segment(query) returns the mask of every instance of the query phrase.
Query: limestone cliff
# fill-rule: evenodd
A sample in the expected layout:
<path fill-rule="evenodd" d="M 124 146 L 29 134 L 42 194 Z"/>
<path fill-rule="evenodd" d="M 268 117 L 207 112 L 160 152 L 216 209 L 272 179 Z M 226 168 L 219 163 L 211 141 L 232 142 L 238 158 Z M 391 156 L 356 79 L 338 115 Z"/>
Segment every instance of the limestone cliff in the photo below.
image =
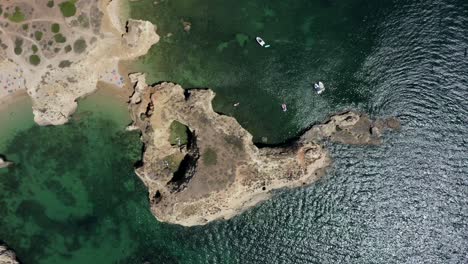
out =
<path fill-rule="evenodd" d="M 0 264 L 18 264 L 19 262 L 17 261 L 15 253 L 11 250 L 9 250 L 6 246 L 0 245 Z"/>
<path fill-rule="evenodd" d="M 369 125 L 373 124 L 366 116 L 351 112 L 332 117 L 330 122 L 313 128 L 297 141 L 286 147 L 267 147 L 259 148 L 252 143 L 252 135 L 240 126 L 234 118 L 214 113 L 211 102 L 215 95 L 211 90 L 184 90 L 181 86 L 170 83 L 164 83 L 151 87 L 146 85 L 144 74 L 134 74 L 130 76 L 135 85 L 135 92 L 131 98 L 129 106 L 134 123 L 128 128 L 141 130 L 145 149 L 141 167 L 136 169 L 136 173 L 148 187 L 151 209 L 156 218 L 162 221 L 186 226 L 201 225 L 217 219 L 228 219 L 271 196 L 273 190 L 281 188 L 291 188 L 310 184 L 323 175 L 325 170 L 331 163 L 327 150 L 316 141 L 330 137 L 346 143 L 354 136 L 359 144 L 373 144 L 379 140 L 380 134 L 370 134 L 372 129 L 354 129 L 357 124 Z M 348 138 L 337 132 L 337 128 L 353 134 Z"/>

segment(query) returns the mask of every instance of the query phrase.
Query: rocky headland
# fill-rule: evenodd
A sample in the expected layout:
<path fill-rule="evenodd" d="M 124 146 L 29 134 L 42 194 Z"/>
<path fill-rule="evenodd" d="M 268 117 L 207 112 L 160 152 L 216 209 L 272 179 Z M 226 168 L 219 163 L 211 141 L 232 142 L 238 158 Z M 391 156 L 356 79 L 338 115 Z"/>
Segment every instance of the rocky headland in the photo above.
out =
<path fill-rule="evenodd" d="M 388 128 L 396 129 L 400 126 L 398 120 L 394 119 L 371 121 L 368 116 L 351 111 L 337 114 L 322 124 L 313 126 L 297 140 L 284 147 L 258 147 L 252 143 L 252 135 L 242 127 L 234 118 L 216 113 L 213 109 L 211 102 L 215 95 L 213 91 L 206 89 L 184 90 L 181 86 L 171 83 L 163 83 L 153 86 L 147 86 L 144 75 L 136 73 L 129 76 L 136 89 L 129 102 L 129 107 L 133 122 L 129 130 L 140 129 L 145 147 L 141 166 L 136 169 L 137 174 L 148 188 L 151 210 L 158 220 L 185 226 L 202 225 L 218 219 L 228 219 L 269 198 L 276 189 L 297 187 L 311 184 L 322 176 L 332 162 L 327 149 L 319 142 L 326 140 L 348 144 L 380 144 L 383 130 Z"/>
<path fill-rule="evenodd" d="M 301 136 L 301 141 L 321 141 L 326 140 L 339 143 L 354 145 L 377 145 L 382 143 L 381 137 L 386 130 L 400 130 L 400 121 L 395 117 L 391 117 L 384 119 L 371 120 L 365 113 L 360 113 L 353 111 L 346 111 L 334 115 L 321 124 L 314 125 Z"/>
<path fill-rule="evenodd" d="M 16 255 L 13 251 L 9 249 L 5 246 L 4 245 L 0 245 L 0 264 L 17 264 L 19 263 L 17 259 L 16 260 Z"/>
<path fill-rule="evenodd" d="M 211 103 L 215 93 L 207 89 L 186 90 L 171 82 L 148 87 L 143 74 L 134 74 L 129 77 L 134 85 L 134 92 L 128 104 L 134 123 L 127 129 L 141 131 L 145 148 L 141 166 L 135 171 L 148 188 L 152 212 L 161 221 L 188 226 L 201 225 L 217 219 L 228 219 L 256 204 L 269 198 L 276 189 L 296 187 L 311 184 L 322 176 L 331 163 L 328 151 L 321 143 L 325 140 L 347 144 L 374 145 L 380 143 L 383 131 L 388 128 L 399 129 L 399 121 L 393 118 L 373 121 L 366 115 L 350 111 L 331 116 L 326 122 L 313 126 L 294 142 L 282 147 L 259 147 L 253 144 L 251 135 L 233 118 L 214 112 Z M 10 4 L 9 8 L 17 8 L 25 15 L 22 21 L 7 21 L 1 17 L 0 38 L 0 71 L 20 72 L 24 79 L 20 79 L 33 103 L 34 120 L 41 125 L 58 125 L 66 123 L 77 107 L 76 100 L 95 91 L 98 82 L 106 69 L 115 68 L 119 61 L 134 59 L 147 53 L 151 46 L 159 41 L 155 26 L 149 22 L 133 20 L 123 21 L 121 17 L 124 1 L 114 0 L 77 0 L 72 3 L 77 9 L 72 13 L 60 13 L 59 9 L 47 5 L 42 1 L 32 1 L 20 0 Z M 33 37 L 27 23 L 38 23 L 34 27 L 42 30 Z M 185 31 L 190 32 L 191 22 L 180 20 Z M 10 162 L 0 159 L 0 168 L 11 166 Z"/>

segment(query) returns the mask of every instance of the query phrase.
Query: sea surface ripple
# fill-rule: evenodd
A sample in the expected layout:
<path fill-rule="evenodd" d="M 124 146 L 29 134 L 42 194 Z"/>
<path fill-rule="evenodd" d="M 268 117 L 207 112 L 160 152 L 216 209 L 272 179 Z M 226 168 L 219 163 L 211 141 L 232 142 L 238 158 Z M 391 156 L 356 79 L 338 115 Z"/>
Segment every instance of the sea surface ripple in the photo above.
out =
<path fill-rule="evenodd" d="M 195 239 L 200 241 L 201 262 L 224 263 L 225 257 L 231 257 L 232 263 L 468 263 L 468 148 L 466 136 L 468 132 L 468 59 L 466 52 L 468 45 L 468 3 L 461 1 L 405 1 L 379 27 L 380 34 L 377 45 L 362 67 L 362 74 L 373 89 L 369 111 L 375 116 L 398 116 L 403 124 L 400 133 L 386 134 L 383 145 L 376 147 L 354 147 L 330 144 L 335 162 L 329 175 L 312 187 L 285 193 L 231 222 L 214 224 L 208 229 L 201 228 Z"/>

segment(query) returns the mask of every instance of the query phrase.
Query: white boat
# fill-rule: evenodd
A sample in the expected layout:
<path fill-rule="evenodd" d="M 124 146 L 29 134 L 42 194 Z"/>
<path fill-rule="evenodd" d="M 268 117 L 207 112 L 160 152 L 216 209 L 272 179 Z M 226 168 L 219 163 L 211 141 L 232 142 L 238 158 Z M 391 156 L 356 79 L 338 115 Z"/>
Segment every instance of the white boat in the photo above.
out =
<path fill-rule="evenodd" d="M 285 112 L 287 111 L 287 105 L 283 103 L 281 106 L 284 113 Z"/>
<path fill-rule="evenodd" d="M 270 45 L 266 44 L 266 43 L 262 38 L 258 37 L 256 37 L 256 40 L 259 45 L 266 48 L 270 47 Z"/>
<path fill-rule="evenodd" d="M 317 94 L 321 94 L 324 90 L 325 92 L 325 88 L 324 85 L 320 80 L 319 82 L 314 84 L 314 88 Z"/>

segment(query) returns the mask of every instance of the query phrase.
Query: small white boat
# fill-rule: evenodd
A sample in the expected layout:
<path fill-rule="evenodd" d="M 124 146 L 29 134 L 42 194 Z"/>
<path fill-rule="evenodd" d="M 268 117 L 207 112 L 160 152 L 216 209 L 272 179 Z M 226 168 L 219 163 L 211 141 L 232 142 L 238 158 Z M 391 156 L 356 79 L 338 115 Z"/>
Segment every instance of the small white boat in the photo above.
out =
<path fill-rule="evenodd" d="M 283 103 L 281 106 L 284 113 L 285 112 L 287 111 L 287 105 Z"/>
<path fill-rule="evenodd" d="M 256 40 L 259 45 L 266 48 L 270 47 L 270 45 L 266 44 L 266 43 L 262 38 L 258 37 L 256 37 Z"/>
<path fill-rule="evenodd" d="M 319 82 L 314 84 L 314 88 L 317 94 L 321 94 L 324 90 L 325 92 L 325 88 L 324 85 L 320 80 Z"/>

